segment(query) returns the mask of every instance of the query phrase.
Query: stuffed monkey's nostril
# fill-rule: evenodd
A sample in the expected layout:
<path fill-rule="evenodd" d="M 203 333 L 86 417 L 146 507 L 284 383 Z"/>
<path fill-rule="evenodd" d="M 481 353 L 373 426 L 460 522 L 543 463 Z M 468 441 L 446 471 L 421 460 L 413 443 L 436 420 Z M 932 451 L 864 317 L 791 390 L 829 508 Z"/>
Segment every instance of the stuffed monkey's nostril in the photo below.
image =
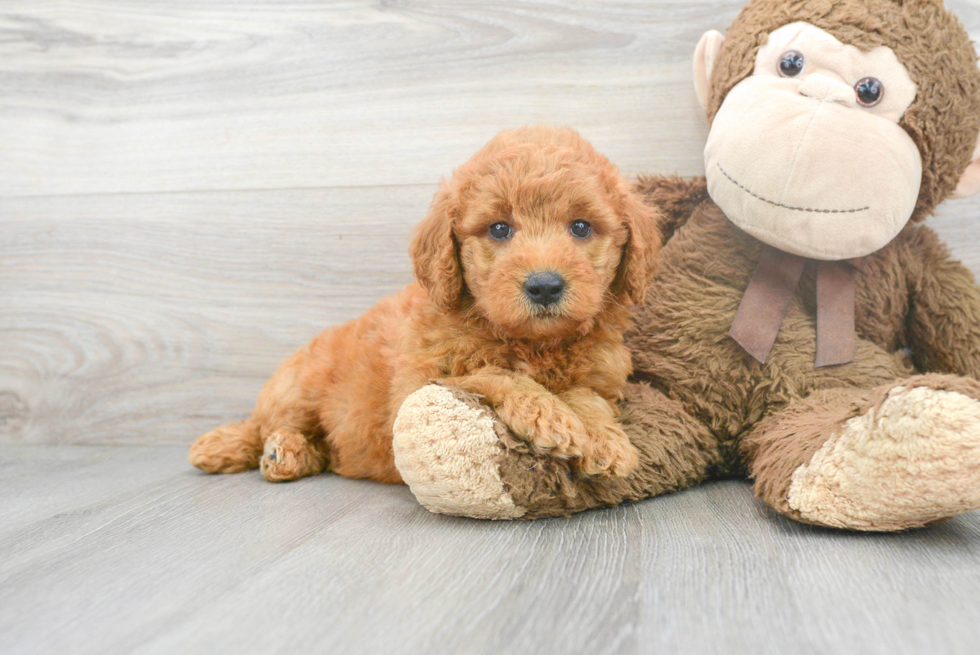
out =
<path fill-rule="evenodd" d="M 855 90 L 843 82 L 818 73 L 812 73 L 801 82 L 798 91 L 801 95 L 818 100 L 837 103 L 847 106 L 856 106 Z"/>

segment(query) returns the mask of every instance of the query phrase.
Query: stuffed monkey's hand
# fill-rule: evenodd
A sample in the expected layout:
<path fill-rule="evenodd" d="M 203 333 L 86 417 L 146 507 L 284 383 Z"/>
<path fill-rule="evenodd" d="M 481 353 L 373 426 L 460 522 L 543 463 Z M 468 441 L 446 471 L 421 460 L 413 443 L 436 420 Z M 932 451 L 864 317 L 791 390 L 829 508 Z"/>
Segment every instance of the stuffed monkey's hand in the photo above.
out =
<path fill-rule="evenodd" d="M 909 277 L 912 300 L 910 312 L 906 319 L 909 342 L 916 365 L 923 372 L 951 373 L 980 379 L 980 291 L 971 272 L 961 263 L 951 257 L 948 249 L 931 229 L 920 226 L 899 251 L 903 257 L 903 265 Z"/>

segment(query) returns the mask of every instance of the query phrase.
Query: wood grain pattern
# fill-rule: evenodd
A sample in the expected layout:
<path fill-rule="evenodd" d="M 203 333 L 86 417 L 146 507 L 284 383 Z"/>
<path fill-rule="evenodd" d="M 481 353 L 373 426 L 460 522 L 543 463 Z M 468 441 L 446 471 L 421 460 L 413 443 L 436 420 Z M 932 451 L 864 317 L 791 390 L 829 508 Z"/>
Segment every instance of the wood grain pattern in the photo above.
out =
<path fill-rule="evenodd" d="M 591 2 L 275 2 L 185 1 L 156 6 L 128 0 L 78 2 L 55 11 L 34 0 L 5 2 L 4 23 L 9 36 L 0 42 L 0 77 L 19 91 L 0 103 L 6 158 L 0 165 L 0 193 L 4 196 L 431 183 L 460 163 L 502 127 L 538 122 L 573 123 L 628 170 L 658 166 L 696 171 L 701 157 L 697 142 L 676 136 L 703 130 L 691 91 L 689 55 L 704 25 L 727 20 L 736 13 L 740 2 L 689 2 L 682 0 Z"/>
<path fill-rule="evenodd" d="M 283 485 L 266 484 L 257 473 L 211 478 L 187 469 L 184 447 L 9 446 L 0 457 L 0 652 L 7 654 L 50 652 L 92 653 L 337 652 L 366 653 L 785 653 L 973 653 L 980 635 L 980 513 L 966 515 L 934 528 L 905 535 L 857 535 L 810 528 L 771 514 L 740 481 L 717 482 L 692 491 L 567 519 L 526 522 L 482 522 L 432 515 L 420 507 L 405 487 L 354 481 L 327 475 Z"/>
<path fill-rule="evenodd" d="M 215 425 L 247 414 L 261 385 L 279 361 L 325 326 L 352 318 L 411 279 L 406 249 L 410 228 L 423 216 L 436 183 L 500 128 L 538 121 L 573 124 L 627 171 L 700 173 L 705 128 L 691 85 L 691 50 L 704 29 L 726 27 L 742 1 L 624 0 L 593 2 L 371 2 L 184 0 L 164 4 L 119 0 L 6 0 L 0 7 L 0 436 L 0 442 L 133 444 L 189 440 Z M 932 222 L 975 273 L 980 271 L 980 235 L 973 224 L 980 200 L 950 202 Z M 980 1 L 949 2 L 975 34 L 980 34 Z"/>
<path fill-rule="evenodd" d="M 0 276 L 16 283 L 0 291 L 0 329 L 5 345 L 0 350 L 0 426 L 5 437 L 32 442 L 107 441 L 125 443 L 189 439 L 221 422 L 248 414 L 259 389 L 279 361 L 325 326 L 355 317 L 412 278 L 406 247 L 411 226 L 423 215 L 434 187 L 387 187 L 369 195 L 355 189 L 173 194 L 162 202 L 155 196 L 96 195 L 79 204 L 71 197 L 10 200 L 0 223 Z"/>
<path fill-rule="evenodd" d="M 574 125 L 627 171 L 700 173 L 705 129 L 690 83 L 690 53 L 703 30 L 727 26 L 742 0 L 504 1 L 177 0 L 161 4 L 126 0 L 5 0 L 0 6 L 0 445 L 0 653 L 186 653 L 225 652 L 554 653 L 973 653 L 980 638 L 980 514 L 970 514 L 929 530 L 895 536 L 839 534 L 791 523 L 765 510 L 742 483 L 719 481 L 693 491 L 565 520 L 489 524 L 434 516 L 421 509 L 407 489 L 323 476 L 286 485 L 268 485 L 256 474 L 207 478 L 189 468 L 183 443 L 216 424 L 245 415 L 275 364 L 325 326 L 354 317 L 410 279 L 407 234 L 424 212 L 437 182 L 499 129 L 536 121 Z M 980 273 L 979 200 L 947 204 L 932 222 L 974 272 Z M 980 0 L 950 0 L 969 29 L 980 36 Z"/>

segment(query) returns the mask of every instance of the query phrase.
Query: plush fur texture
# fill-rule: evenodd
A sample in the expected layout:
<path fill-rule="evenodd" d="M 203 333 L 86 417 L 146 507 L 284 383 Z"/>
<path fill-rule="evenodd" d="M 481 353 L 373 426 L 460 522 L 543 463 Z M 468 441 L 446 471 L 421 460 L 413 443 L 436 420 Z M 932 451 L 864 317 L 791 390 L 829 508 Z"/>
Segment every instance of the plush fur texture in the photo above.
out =
<path fill-rule="evenodd" d="M 505 431 L 499 421 L 480 438 L 499 442 L 498 471 L 505 491 L 525 519 L 561 515 L 644 498 L 688 487 L 712 476 L 747 475 L 755 479 L 756 494 L 775 509 L 796 520 L 855 529 L 893 530 L 914 527 L 972 508 L 950 492 L 944 498 L 949 503 L 930 506 L 927 520 L 908 503 L 908 485 L 888 497 L 879 483 L 879 514 L 865 514 L 851 521 L 819 512 L 804 516 L 790 505 L 789 491 L 794 473 L 838 433 L 848 420 L 873 413 L 892 388 L 937 390 L 972 400 L 980 387 L 974 379 L 952 375 L 914 375 L 917 369 L 980 375 L 980 294 L 967 269 L 949 259 L 945 248 L 928 227 L 910 226 L 895 242 L 870 258 L 858 278 L 858 357 L 848 365 L 814 370 L 815 317 L 813 272 L 808 270 L 766 366 L 751 360 L 726 334 L 762 245 L 730 224 L 710 200 L 704 200 L 661 251 L 661 272 L 627 339 L 636 369 L 621 406 L 621 425 L 640 452 L 640 466 L 626 479 L 581 478 L 563 461 L 537 455 L 523 440 Z M 699 182 L 648 178 L 640 184 L 655 197 L 666 198 L 676 193 L 698 195 Z M 440 428 L 419 430 L 408 420 L 396 436 L 396 445 L 450 439 Z M 951 450 L 980 448 L 980 423 L 966 423 Z M 941 475 L 967 482 L 976 462 L 964 458 Z M 474 516 L 472 508 L 449 505 L 440 511 Z M 864 436 L 865 440 L 893 438 L 879 429 Z M 891 471 L 906 474 L 903 463 L 890 459 Z M 466 484 L 445 482 L 455 495 Z M 418 399 L 409 398 L 403 411 L 411 411 Z M 924 439 L 911 447 L 938 447 Z M 915 353 L 910 360 L 902 349 Z"/>
<path fill-rule="evenodd" d="M 923 525 L 980 506 L 980 436 L 975 428 L 980 424 L 979 383 L 968 394 L 905 384 L 890 388 L 882 401 L 834 429 L 831 436 L 809 460 L 794 471 L 786 497 L 789 507 L 804 521 L 839 527 L 853 526 L 868 530 L 885 531 Z"/>
<path fill-rule="evenodd" d="M 479 396 L 433 384 L 416 391 L 406 409 L 398 414 L 394 427 L 395 434 L 425 434 L 428 438 L 394 443 L 395 462 L 406 483 L 411 486 L 416 496 L 433 512 L 493 519 L 524 517 L 525 510 L 516 505 L 510 493 L 504 489 L 497 463 L 502 447 L 495 426 L 503 426 L 482 402 Z"/>
<path fill-rule="evenodd" d="M 425 220 L 417 228 L 410 249 L 419 282 L 383 301 L 360 318 L 324 332 L 282 364 L 263 389 L 251 419 L 203 434 L 191 448 L 190 462 L 207 472 L 235 472 L 258 466 L 268 481 L 289 480 L 330 469 L 342 475 L 391 482 L 402 481 L 392 453 L 392 426 L 403 399 L 433 379 L 441 379 L 478 394 L 540 452 L 574 460 L 574 466 L 585 473 L 624 475 L 636 466 L 637 452 L 616 422 L 616 406 L 630 370 L 630 358 L 622 339 L 632 301 L 642 297 L 652 274 L 660 241 L 656 212 L 642 202 L 612 164 L 572 130 L 536 127 L 501 133 L 442 185 Z M 566 287 L 556 303 L 545 305 L 531 303 L 524 280 L 542 270 L 560 274 Z M 513 235 L 500 241 L 491 237 L 490 227 L 498 222 L 512 226 Z M 578 219 L 589 221 L 592 234 L 577 238 L 568 227 Z"/>
<path fill-rule="evenodd" d="M 681 405 L 643 384 L 627 385 L 620 422 L 639 452 L 639 465 L 628 477 L 583 477 L 568 461 L 538 454 L 525 440 L 515 437 L 493 411 L 472 394 L 435 385 L 426 386 L 408 398 L 399 414 L 394 443 L 398 466 L 419 501 L 433 512 L 487 519 L 537 518 L 569 515 L 580 511 L 632 501 L 689 487 L 720 470 L 721 458 L 718 443 L 705 427 L 685 413 Z"/>
<path fill-rule="evenodd" d="M 765 43 L 767 35 L 778 27 L 799 21 L 807 22 L 825 30 L 843 43 L 867 50 L 883 45 L 891 48 L 908 70 L 918 89 L 916 99 L 906 112 L 900 124 L 916 143 L 922 156 L 923 172 L 922 185 L 913 221 L 924 220 L 956 187 L 960 176 L 972 157 L 980 128 L 975 110 L 980 104 L 980 71 L 976 66 L 977 57 L 967 33 L 957 18 L 945 9 L 940 0 L 752 0 L 727 30 L 725 45 L 712 72 L 712 94 L 708 104 L 709 120 L 713 118 L 730 90 L 752 72 L 759 48 Z M 942 44 L 942 56 L 937 56 L 937 44 Z"/>
<path fill-rule="evenodd" d="M 968 269 L 953 259 L 933 231 L 918 222 L 956 187 L 980 126 L 976 56 L 962 27 L 935 2 L 871 0 L 752 0 L 730 31 L 714 74 L 715 110 L 731 87 L 751 71 L 756 51 L 770 29 L 802 19 L 818 25 L 844 42 L 865 47 L 889 44 L 911 71 L 921 93 L 902 122 L 921 149 L 926 170 L 917 213 L 894 241 L 868 257 L 856 277 L 857 356 L 848 364 L 814 369 L 816 319 L 814 270 L 806 269 L 766 364 L 755 362 L 728 334 L 763 245 L 731 223 L 707 195 L 704 180 L 654 176 L 640 180 L 639 187 L 664 212 L 667 241 L 661 252 L 659 273 L 626 338 L 634 363 L 633 379 L 621 404 L 623 427 L 640 453 L 640 466 L 625 479 L 581 478 L 563 461 L 537 455 L 513 434 L 497 437 L 500 425 L 480 437 L 499 441 L 498 470 L 505 492 L 526 518 L 553 516 L 644 498 L 687 487 L 714 475 L 744 475 L 753 478 L 757 495 L 773 509 L 793 519 L 833 527 L 860 530 L 902 530 L 980 508 L 980 496 L 976 493 L 980 420 L 976 412 L 980 374 L 980 291 Z M 396 438 L 397 445 L 426 440 L 433 436 L 406 424 Z M 940 490 L 919 503 L 924 488 Z"/>

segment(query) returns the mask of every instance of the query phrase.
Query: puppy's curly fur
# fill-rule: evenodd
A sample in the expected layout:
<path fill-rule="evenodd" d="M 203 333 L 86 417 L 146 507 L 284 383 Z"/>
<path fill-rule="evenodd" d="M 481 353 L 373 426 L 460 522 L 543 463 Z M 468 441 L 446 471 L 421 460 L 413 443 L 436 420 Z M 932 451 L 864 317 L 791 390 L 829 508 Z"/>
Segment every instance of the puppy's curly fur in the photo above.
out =
<path fill-rule="evenodd" d="M 382 302 L 358 319 L 325 331 L 283 363 L 262 390 L 251 419 L 203 434 L 191 448 L 190 462 L 207 472 L 236 472 L 259 466 L 268 481 L 290 480 L 329 469 L 349 477 L 401 482 L 392 453 L 392 425 L 403 399 L 433 379 L 482 395 L 509 426 L 540 450 L 574 460 L 582 473 L 624 475 L 635 467 L 638 455 L 616 422 L 615 407 L 632 366 L 621 335 L 629 322 L 629 305 L 642 300 L 659 249 L 658 214 L 641 200 L 614 166 L 573 130 L 538 126 L 500 133 L 441 185 L 426 218 L 416 229 L 410 249 L 418 282 Z M 529 275 L 543 272 L 560 275 L 565 286 L 556 303 L 534 303 L 526 284 Z M 572 234 L 571 223 L 585 220 L 592 228 L 587 236 Z"/>

